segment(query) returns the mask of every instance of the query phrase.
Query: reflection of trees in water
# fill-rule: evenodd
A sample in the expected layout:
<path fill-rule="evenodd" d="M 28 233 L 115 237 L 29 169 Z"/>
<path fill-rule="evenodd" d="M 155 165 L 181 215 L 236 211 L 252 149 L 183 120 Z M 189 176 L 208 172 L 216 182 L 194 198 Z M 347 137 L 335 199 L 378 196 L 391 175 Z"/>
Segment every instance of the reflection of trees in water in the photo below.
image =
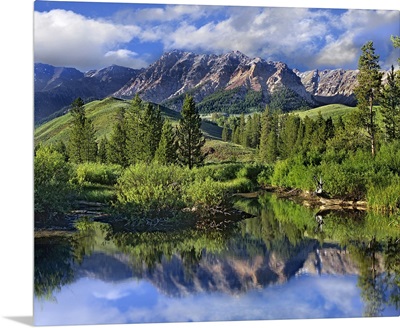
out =
<path fill-rule="evenodd" d="M 242 229 L 254 237 L 263 239 L 268 249 L 272 249 L 283 258 L 288 259 L 295 255 L 298 250 L 297 246 L 304 247 L 307 239 L 312 238 L 319 241 L 322 246 L 327 239 L 337 241 L 342 248 L 349 248 L 352 259 L 357 263 L 359 270 L 359 278 L 358 285 L 361 290 L 361 294 L 365 302 L 365 316 L 380 316 L 385 305 L 392 305 L 399 309 L 400 305 L 400 233 L 392 228 L 393 218 L 362 212 L 331 211 L 323 213 L 323 229 L 316 225 L 315 216 L 311 210 L 292 202 L 279 200 L 273 195 L 266 194 L 258 199 L 259 205 L 253 200 L 248 201 L 242 200 L 239 204 L 240 208 L 259 217 L 241 222 Z"/>
<path fill-rule="evenodd" d="M 396 309 L 400 309 L 400 237 L 397 238 L 389 237 L 386 244 L 384 248 L 384 261 L 386 270 L 385 283 L 388 287 L 389 293 L 388 303 L 394 305 Z"/>
<path fill-rule="evenodd" d="M 357 243 L 357 246 L 352 246 L 351 250 L 353 257 L 358 263 L 360 272 L 358 280 L 358 286 L 361 290 L 361 295 L 365 303 L 364 315 L 368 317 L 375 317 L 380 315 L 383 310 L 384 296 L 385 290 L 382 277 L 382 271 L 379 267 L 379 261 L 377 257 L 381 250 L 381 245 L 377 242 L 375 237 L 374 237 L 366 243 L 366 242 Z"/>
<path fill-rule="evenodd" d="M 375 316 L 380 314 L 383 306 L 389 304 L 399 307 L 400 253 L 399 238 L 388 223 L 390 219 L 372 216 L 351 218 L 333 213 L 325 215 L 323 231 L 316 229 L 315 212 L 309 209 L 289 201 L 284 201 L 268 194 L 257 199 L 241 201 L 240 208 L 256 216 L 233 225 L 224 231 L 207 231 L 190 229 L 173 232 L 148 232 L 136 233 L 115 231 L 107 224 L 84 222 L 79 227 L 80 232 L 70 239 L 60 240 L 35 239 L 35 296 L 50 298 L 53 292 L 60 289 L 62 285 L 70 283 L 74 280 L 73 262 L 80 263 L 94 252 L 106 254 L 122 262 L 131 269 L 134 275 L 140 278 L 144 277 L 159 285 L 172 283 L 174 279 L 189 291 L 195 288 L 194 280 L 201 281 L 203 288 L 218 288 L 213 269 L 222 270 L 221 274 L 226 276 L 226 288 L 240 292 L 254 287 L 257 282 L 266 285 L 277 279 L 276 273 L 269 268 L 272 253 L 285 266 L 281 273 L 289 278 L 299 270 L 310 253 L 327 244 L 325 240 L 336 240 L 342 248 L 347 246 L 353 259 L 358 264 L 360 273 L 359 283 L 366 306 L 365 315 Z M 253 268 L 248 277 L 238 275 L 231 265 L 240 264 L 242 269 Z M 263 260 L 258 270 L 253 270 L 256 257 Z M 90 269 L 95 275 L 97 262 L 93 261 Z"/>
<path fill-rule="evenodd" d="M 62 286 L 66 284 L 71 283 L 74 279 L 72 248 L 69 238 L 55 237 L 48 237 L 44 238 L 35 238 L 34 251 L 34 294 L 38 299 L 54 300 L 53 292 L 60 291 Z"/>

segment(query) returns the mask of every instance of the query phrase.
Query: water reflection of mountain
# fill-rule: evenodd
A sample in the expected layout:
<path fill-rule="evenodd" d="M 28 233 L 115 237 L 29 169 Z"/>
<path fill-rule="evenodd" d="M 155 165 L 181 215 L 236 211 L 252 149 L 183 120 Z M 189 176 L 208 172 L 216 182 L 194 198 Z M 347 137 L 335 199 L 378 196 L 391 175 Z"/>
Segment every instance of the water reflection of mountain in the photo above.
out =
<path fill-rule="evenodd" d="M 233 295 L 245 293 L 250 290 L 261 289 L 271 285 L 284 283 L 299 274 L 332 274 L 336 275 L 353 274 L 358 274 L 359 270 L 348 252 L 332 244 L 325 245 L 320 249 L 316 240 L 310 240 L 300 246 L 297 253 L 287 260 L 282 259 L 275 251 L 270 252 L 266 250 L 264 245 L 260 244 L 258 251 L 250 255 L 246 251 L 244 246 L 242 250 L 236 248 L 217 255 L 204 251 L 198 263 L 188 265 L 180 254 L 174 254 L 170 259 L 162 258 L 160 262 L 148 269 L 144 264 L 142 268 L 132 268 L 132 258 L 128 254 L 116 253 L 112 255 L 98 252 L 85 257 L 81 265 L 76 268 L 77 277 L 90 277 L 109 282 L 116 282 L 133 278 L 147 280 L 164 294 L 175 297 L 181 297 L 195 293 L 210 292 L 220 292 Z"/>
<path fill-rule="evenodd" d="M 97 222 L 85 224 L 78 234 L 63 238 L 35 238 L 35 298 L 53 300 L 58 291 L 84 277 L 100 280 L 109 283 L 128 282 L 132 280 L 148 282 L 164 295 L 177 298 L 195 294 L 218 293 L 230 295 L 242 295 L 252 291 L 265 289 L 269 286 L 284 284 L 300 275 L 357 275 L 357 285 L 366 308 L 365 316 L 378 316 L 385 305 L 400 309 L 400 241 L 394 218 L 369 214 L 361 216 L 338 215 L 331 213 L 324 216 L 322 226 L 314 219 L 315 214 L 310 209 L 266 195 L 255 199 L 242 201 L 239 208 L 252 214 L 254 218 L 243 220 L 222 231 L 192 229 L 168 232 L 153 232 L 133 233 L 113 230 L 112 226 Z"/>

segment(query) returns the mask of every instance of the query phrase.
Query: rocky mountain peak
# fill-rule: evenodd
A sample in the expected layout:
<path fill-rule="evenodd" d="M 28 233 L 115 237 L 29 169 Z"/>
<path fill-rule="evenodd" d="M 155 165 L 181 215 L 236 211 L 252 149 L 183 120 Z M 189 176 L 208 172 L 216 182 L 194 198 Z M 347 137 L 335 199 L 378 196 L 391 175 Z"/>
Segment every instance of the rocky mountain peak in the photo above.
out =
<path fill-rule="evenodd" d="M 194 97 L 197 104 L 205 100 L 218 91 L 220 95 L 226 92 L 231 96 L 223 96 L 228 107 L 231 103 L 244 100 L 249 91 L 261 93 L 260 109 L 264 107 L 274 93 L 284 88 L 291 90 L 311 106 L 334 103 L 339 103 L 349 105 L 355 105 L 355 98 L 353 92 L 356 83 L 358 71 L 338 69 L 314 70 L 303 72 L 289 68 L 286 63 L 278 61 L 267 61 L 259 57 L 252 58 L 236 50 L 221 55 L 211 54 L 200 54 L 178 50 L 172 50 L 165 53 L 156 61 L 147 67 L 140 70 L 136 70 L 116 65 L 97 70 L 93 70 L 83 73 L 73 68 L 55 67 L 44 64 L 35 64 L 35 118 L 50 114 L 70 104 L 78 96 L 88 99 L 99 99 L 109 96 L 131 99 L 137 94 L 144 100 L 167 105 L 170 109 L 180 110 L 183 103 L 183 95 L 189 91 Z"/>

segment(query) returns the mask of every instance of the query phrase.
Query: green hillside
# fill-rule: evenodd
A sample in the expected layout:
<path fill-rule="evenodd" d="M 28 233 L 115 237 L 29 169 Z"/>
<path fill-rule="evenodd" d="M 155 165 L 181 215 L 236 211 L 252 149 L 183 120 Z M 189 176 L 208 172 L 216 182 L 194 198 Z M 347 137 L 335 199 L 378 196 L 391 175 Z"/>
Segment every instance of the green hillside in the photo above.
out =
<path fill-rule="evenodd" d="M 87 117 L 93 120 L 94 127 L 96 131 L 96 136 L 98 140 L 110 133 L 116 119 L 117 114 L 120 109 L 128 109 L 131 101 L 114 98 L 106 98 L 106 99 L 94 101 L 86 104 L 85 107 Z M 56 142 L 60 140 L 67 141 L 72 118 L 70 112 L 64 115 L 47 122 L 35 128 L 34 135 L 35 144 L 40 143 L 46 144 Z M 221 139 L 222 128 L 210 122 L 203 121 L 202 126 L 201 125 L 203 132 L 207 138 L 216 139 Z M 160 106 L 161 111 L 163 116 L 171 120 L 173 124 L 177 123 L 180 117 L 179 113 L 162 106 Z"/>
<path fill-rule="evenodd" d="M 306 116 L 307 116 L 312 119 L 316 119 L 320 111 L 323 118 L 326 119 L 330 117 L 335 121 L 337 119 L 341 116 L 345 115 L 349 113 L 350 113 L 356 109 L 356 107 L 352 107 L 340 104 L 329 104 L 331 105 L 327 105 L 307 110 L 301 111 L 295 111 L 292 113 L 299 115 L 302 119 Z"/>

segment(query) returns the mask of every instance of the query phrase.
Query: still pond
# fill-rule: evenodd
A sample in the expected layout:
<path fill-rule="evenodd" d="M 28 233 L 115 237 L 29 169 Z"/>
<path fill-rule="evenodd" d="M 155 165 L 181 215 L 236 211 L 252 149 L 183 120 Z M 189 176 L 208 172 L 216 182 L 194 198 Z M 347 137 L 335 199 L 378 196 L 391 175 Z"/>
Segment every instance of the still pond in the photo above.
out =
<path fill-rule="evenodd" d="M 316 211 L 266 193 L 257 198 L 239 199 L 235 206 L 253 216 L 220 229 L 190 229 L 168 232 L 125 232 L 101 222 L 82 222 L 76 232 L 35 237 L 34 304 L 34 325 L 62 325 L 223 321 L 246 320 L 379 317 L 400 316 L 400 232 L 398 218 L 381 216 L 352 211 L 323 212 L 316 220 Z"/>

